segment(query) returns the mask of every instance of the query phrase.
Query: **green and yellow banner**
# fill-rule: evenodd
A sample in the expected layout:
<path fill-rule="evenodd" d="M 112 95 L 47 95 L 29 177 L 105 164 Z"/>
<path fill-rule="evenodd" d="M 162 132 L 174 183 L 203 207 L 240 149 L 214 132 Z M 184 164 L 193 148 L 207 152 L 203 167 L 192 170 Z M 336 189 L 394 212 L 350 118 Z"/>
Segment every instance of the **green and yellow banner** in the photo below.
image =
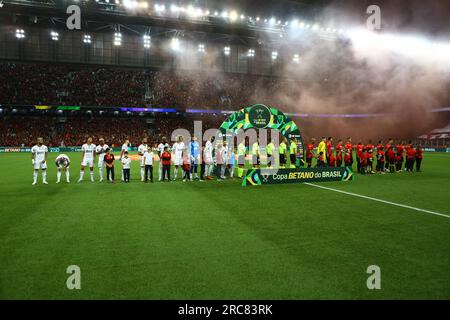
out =
<path fill-rule="evenodd" d="M 319 182 L 344 181 L 350 181 L 354 180 L 354 175 L 351 169 L 346 167 L 326 167 L 322 168 L 309 168 L 287 169 L 251 169 L 247 170 L 242 183 L 242 186 L 253 186 L 271 184 L 289 184 L 296 183 Z"/>

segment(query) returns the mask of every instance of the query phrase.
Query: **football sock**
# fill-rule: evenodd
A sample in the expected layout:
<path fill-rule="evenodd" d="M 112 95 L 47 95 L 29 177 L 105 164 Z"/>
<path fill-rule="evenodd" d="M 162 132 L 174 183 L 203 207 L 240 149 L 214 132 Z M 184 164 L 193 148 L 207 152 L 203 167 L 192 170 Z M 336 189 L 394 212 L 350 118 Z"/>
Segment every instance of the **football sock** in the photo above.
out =
<path fill-rule="evenodd" d="M 37 181 L 38 176 L 38 172 L 35 171 L 33 174 L 33 180 L 35 184 Z"/>
<path fill-rule="evenodd" d="M 175 168 L 174 171 L 174 181 L 177 177 L 178 173 L 178 168 Z"/>
<path fill-rule="evenodd" d="M 61 172 L 59 171 L 57 171 L 57 182 L 59 182 L 61 177 Z"/>
<path fill-rule="evenodd" d="M 240 179 L 243 175 L 244 169 L 239 167 L 238 170 L 238 176 Z"/>
<path fill-rule="evenodd" d="M 69 173 L 68 169 L 66 169 L 66 179 L 68 183 L 70 180 L 70 171 Z"/>
<path fill-rule="evenodd" d="M 103 180 L 103 169 L 101 166 L 99 169 L 99 174 L 100 180 Z"/>
<path fill-rule="evenodd" d="M 42 171 L 42 180 L 45 181 L 46 181 L 46 171 Z"/>
<path fill-rule="evenodd" d="M 93 183 L 94 180 L 94 172 L 92 171 L 90 171 L 90 178 Z"/>
<path fill-rule="evenodd" d="M 144 167 L 141 167 L 141 180 L 144 180 L 145 172 Z"/>
<path fill-rule="evenodd" d="M 82 181 L 84 176 L 84 171 L 80 171 L 80 174 L 79 181 Z"/>

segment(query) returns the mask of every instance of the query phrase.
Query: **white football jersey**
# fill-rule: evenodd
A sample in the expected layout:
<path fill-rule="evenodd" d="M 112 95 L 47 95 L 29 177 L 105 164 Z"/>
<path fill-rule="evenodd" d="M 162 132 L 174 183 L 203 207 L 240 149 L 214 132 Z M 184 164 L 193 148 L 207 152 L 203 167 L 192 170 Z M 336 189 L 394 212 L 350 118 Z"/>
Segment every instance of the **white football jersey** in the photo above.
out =
<path fill-rule="evenodd" d="M 48 150 L 47 146 L 43 145 L 40 146 L 36 145 L 32 147 L 31 151 L 34 155 L 35 158 L 34 158 L 36 162 L 42 162 L 44 159 L 45 161 L 45 155 L 48 151 Z"/>
<path fill-rule="evenodd" d="M 145 161 L 145 165 L 153 165 L 154 156 L 153 152 L 148 152 L 147 150 L 144 154 Z"/>
<path fill-rule="evenodd" d="M 120 150 L 124 151 L 128 151 L 128 144 L 123 144 L 122 147 L 122 149 Z"/>
<path fill-rule="evenodd" d="M 84 144 L 82 147 L 82 151 L 84 151 L 84 159 L 86 160 L 90 160 L 94 159 L 94 153 L 96 149 L 96 146 L 93 144 Z"/>
<path fill-rule="evenodd" d="M 177 157 L 182 157 L 182 153 L 185 148 L 185 146 L 184 142 L 180 142 L 178 143 L 174 143 L 173 148 L 173 152 L 176 158 Z"/>
<path fill-rule="evenodd" d="M 62 162 L 70 162 L 70 158 L 65 154 L 60 154 L 60 156 L 59 154 L 55 160 L 57 162 L 61 161 Z"/>
<path fill-rule="evenodd" d="M 106 152 L 106 149 L 110 147 L 109 146 L 105 144 L 103 146 L 99 145 L 97 145 L 95 150 L 98 155 L 99 155 L 99 159 L 103 159 Z"/>
<path fill-rule="evenodd" d="M 212 159 L 212 149 L 213 147 L 211 141 L 207 141 L 205 145 L 204 153 L 205 157 L 210 158 L 208 159 Z"/>
<path fill-rule="evenodd" d="M 141 153 L 142 155 L 146 154 L 144 153 L 147 152 L 148 148 L 148 145 L 147 144 L 143 145 L 145 144 L 141 144 L 138 148 L 138 153 Z"/>
<path fill-rule="evenodd" d="M 123 169 L 130 169 L 131 165 L 131 160 L 128 156 L 128 158 L 123 157 L 121 161 L 123 166 Z"/>

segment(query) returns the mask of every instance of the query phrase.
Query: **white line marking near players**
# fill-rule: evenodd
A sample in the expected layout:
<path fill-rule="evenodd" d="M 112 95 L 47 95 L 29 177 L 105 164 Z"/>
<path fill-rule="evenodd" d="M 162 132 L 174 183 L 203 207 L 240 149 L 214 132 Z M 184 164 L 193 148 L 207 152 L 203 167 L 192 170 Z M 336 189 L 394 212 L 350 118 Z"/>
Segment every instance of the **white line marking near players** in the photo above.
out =
<path fill-rule="evenodd" d="M 448 215 L 423 209 L 418 208 L 405 205 L 388 201 L 375 198 L 357 194 L 340 190 L 322 186 L 310 183 L 303 183 L 306 185 L 330 191 L 332 191 L 357 197 L 379 202 L 392 205 L 417 211 L 431 214 L 448 218 L 450 218 L 450 215 Z"/>

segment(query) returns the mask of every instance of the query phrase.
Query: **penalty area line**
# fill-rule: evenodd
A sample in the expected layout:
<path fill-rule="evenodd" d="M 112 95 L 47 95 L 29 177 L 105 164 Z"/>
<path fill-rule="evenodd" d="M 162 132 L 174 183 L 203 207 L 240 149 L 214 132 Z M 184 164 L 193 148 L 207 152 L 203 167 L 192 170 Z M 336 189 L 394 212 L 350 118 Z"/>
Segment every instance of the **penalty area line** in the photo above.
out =
<path fill-rule="evenodd" d="M 321 186 L 316 184 L 308 183 L 303 183 L 306 185 L 326 190 L 340 193 L 352 196 L 370 200 L 387 204 L 395 206 L 413 210 L 417 211 L 447 218 L 450 218 L 450 215 L 448 215 L 440 213 L 414 207 L 397 203 L 392 202 L 367 196 L 362 195 L 344 191 L 327 187 Z"/>

